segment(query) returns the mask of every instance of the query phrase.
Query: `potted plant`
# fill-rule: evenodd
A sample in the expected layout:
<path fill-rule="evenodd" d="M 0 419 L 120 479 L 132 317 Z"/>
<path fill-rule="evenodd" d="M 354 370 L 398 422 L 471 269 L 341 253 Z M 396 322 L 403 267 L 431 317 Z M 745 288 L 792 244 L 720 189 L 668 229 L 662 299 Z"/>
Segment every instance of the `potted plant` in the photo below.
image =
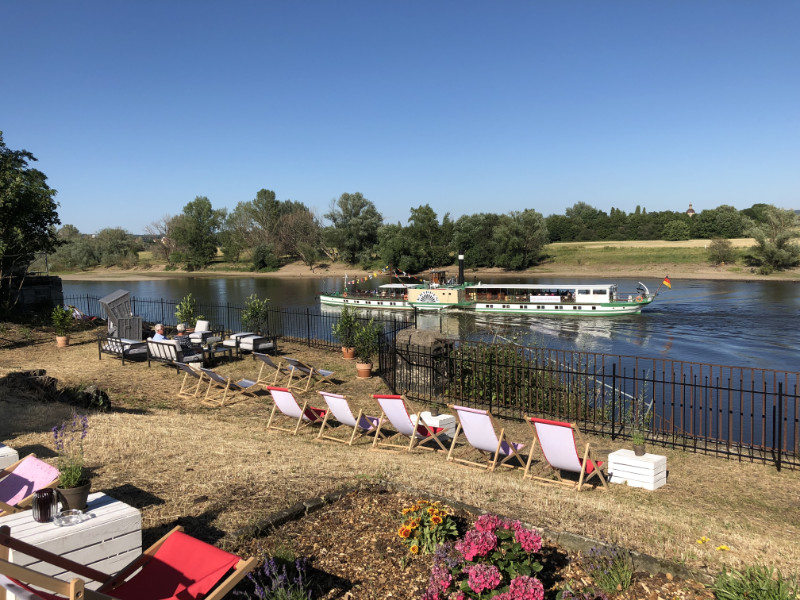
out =
<path fill-rule="evenodd" d="M 206 318 L 202 315 L 197 314 L 196 301 L 190 293 L 181 300 L 176 306 L 175 315 L 178 324 L 183 323 L 187 329 L 187 331 L 192 331 L 197 320 Z"/>
<path fill-rule="evenodd" d="M 269 330 L 269 304 L 270 300 L 266 297 L 263 301 L 254 293 L 246 299 L 244 308 L 240 318 L 241 324 L 244 330 L 261 335 L 267 334 Z"/>
<path fill-rule="evenodd" d="M 332 335 L 341 343 L 343 358 L 347 360 L 353 360 L 355 356 L 355 349 L 354 347 L 356 334 L 358 329 L 358 321 L 356 317 L 356 310 L 344 304 L 339 320 L 332 325 Z"/>
<path fill-rule="evenodd" d="M 367 378 L 371 377 L 373 358 L 377 352 L 379 347 L 379 343 L 380 327 L 371 319 L 367 322 L 357 327 L 354 339 L 354 345 L 356 362 L 357 378 Z"/>
<path fill-rule="evenodd" d="M 74 324 L 74 318 L 72 312 L 68 309 L 60 305 L 55 306 L 51 314 L 51 320 L 55 330 L 57 343 L 58 347 L 65 347 L 69 345 L 69 334 Z"/>
<path fill-rule="evenodd" d="M 91 485 L 85 465 L 83 443 L 88 433 L 88 416 L 73 412 L 71 418 L 52 429 L 56 450 L 58 454 L 56 465 L 59 470 L 59 476 L 57 488 L 62 504 L 62 510 L 85 510 Z"/>
<path fill-rule="evenodd" d="M 627 425 L 630 430 L 633 449 L 636 456 L 641 456 L 646 453 L 645 444 L 645 434 L 649 431 L 652 419 L 652 410 L 651 408 L 644 411 L 640 409 L 636 410 L 632 403 L 628 410 L 626 417 Z"/>

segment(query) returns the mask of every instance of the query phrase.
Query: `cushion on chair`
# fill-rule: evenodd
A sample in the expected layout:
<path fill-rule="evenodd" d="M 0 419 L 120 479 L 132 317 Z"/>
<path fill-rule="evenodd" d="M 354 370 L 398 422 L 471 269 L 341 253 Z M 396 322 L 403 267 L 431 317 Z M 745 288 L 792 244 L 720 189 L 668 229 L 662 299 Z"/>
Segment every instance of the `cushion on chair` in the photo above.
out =
<path fill-rule="evenodd" d="M 20 462 L 18 466 L 6 477 L 0 483 L 0 501 L 13 506 L 36 491 L 50 484 L 59 476 L 59 470 L 33 456 L 28 456 Z"/>

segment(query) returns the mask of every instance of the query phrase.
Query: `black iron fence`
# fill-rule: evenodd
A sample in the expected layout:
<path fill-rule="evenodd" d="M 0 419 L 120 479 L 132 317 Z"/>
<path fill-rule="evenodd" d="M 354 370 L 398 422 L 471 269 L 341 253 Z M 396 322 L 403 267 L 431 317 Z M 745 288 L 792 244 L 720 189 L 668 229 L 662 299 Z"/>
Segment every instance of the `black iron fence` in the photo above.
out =
<path fill-rule="evenodd" d="M 405 393 L 419 401 L 440 405 L 454 403 L 488 409 L 497 415 L 519 420 L 526 414 L 576 422 L 583 431 L 622 439 L 631 438 L 633 421 L 644 427 L 647 443 L 763 462 L 773 462 L 778 467 L 800 468 L 800 373 L 636 357 L 479 343 L 458 342 L 433 350 L 419 346 L 387 344 L 381 347 L 380 366 L 382 375 L 395 393 Z"/>

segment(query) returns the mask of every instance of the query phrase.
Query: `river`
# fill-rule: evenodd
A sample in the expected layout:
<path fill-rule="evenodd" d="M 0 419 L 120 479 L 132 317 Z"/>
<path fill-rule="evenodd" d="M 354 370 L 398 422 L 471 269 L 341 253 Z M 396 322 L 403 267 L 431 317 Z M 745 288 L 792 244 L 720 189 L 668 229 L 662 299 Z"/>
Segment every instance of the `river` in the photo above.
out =
<path fill-rule="evenodd" d="M 464 313 L 442 314 L 420 314 L 418 326 L 472 339 L 489 339 L 495 336 L 525 344 L 575 350 L 787 371 L 800 371 L 798 336 L 800 329 L 800 301 L 798 284 L 791 282 L 673 280 L 671 289 L 662 288 L 656 300 L 639 315 L 604 317 L 541 316 L 495 316 Z M 342 289 L 342 279 L 262 278 L 234 277 L 181 277 L 132 281 L 63 281 L 64 296 L 88 294 L 101 297 L 118 289 L 125 289 L 138 298 L 161 298 L 179 300 L 190 292 L 202 302 L 241 304 L 252 294 L 268 298 L 277 306 L 320 310 L 317 295 L 324 290 Z M 538 277 L 525 282 L 548 284 L 599 283 L 598 279 Z M 629 279 L 615 279 L 621 291 L 636 289 L 637 281 Z M 497 277 L 483 282 L 515 282 L 519 279 Z M 643 280 L 653 293 L 661 280 Z"/>

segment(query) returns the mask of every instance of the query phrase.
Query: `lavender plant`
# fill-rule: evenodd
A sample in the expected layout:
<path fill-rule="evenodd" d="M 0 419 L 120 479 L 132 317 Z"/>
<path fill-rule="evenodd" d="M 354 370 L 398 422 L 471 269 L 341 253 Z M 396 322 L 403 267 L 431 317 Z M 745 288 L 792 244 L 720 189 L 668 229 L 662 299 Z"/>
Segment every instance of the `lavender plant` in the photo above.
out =
<path fill-rule="evenodd" d="M 65 421 L 59 426 L 54 426 L 52 429 L 56 451 L 60 454 L 57 459 L 57 467 L 59 471 L 59 488 L 74 488 L 88 483 L 88 475 L 85 468 L 84 452 L 83 443 L 88 434 L 89 424 L 88 416 L 73 412 L 70 420 Z"/>
<path fill-rule="evenodd" d="M 617 547 L 591 548 L 585 558 L 588 571 L 597 586 L 607 594 L 612 594 L 626 589 L 630 586 L 633 574 L 633 567 L 630 555 L 627 551 Z"/>
<path fill-rule="evenodd" d="M 251 591 L 236 590 L 233 594 L 253 600 L 310 600 L 312 596 L 306 571 L 308 566 L 306 558 L 299 558 L 295 560 L 291 576 L 285 564 L 273 557 L 267 557 L 262 569 L 251 574 L 246 578 L 252 587 Z"/>

